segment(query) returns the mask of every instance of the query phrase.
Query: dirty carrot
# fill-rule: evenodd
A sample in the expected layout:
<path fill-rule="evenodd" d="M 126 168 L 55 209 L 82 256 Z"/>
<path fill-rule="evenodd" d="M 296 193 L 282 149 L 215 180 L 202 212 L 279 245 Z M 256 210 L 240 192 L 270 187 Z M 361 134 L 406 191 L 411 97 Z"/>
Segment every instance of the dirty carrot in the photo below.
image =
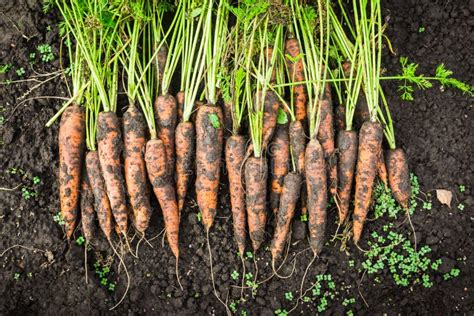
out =
<path fill-rule="evenodd" d="M 337 194 L 339 209 L 339 224 L 344 223 L 349 212 L 349 205 L 355 167 L 357 159 L 358 136 L 356 131 L 352 131 L 340 130 L 338 133 L 337 144 L 339 152 L 338 165 L 338 189 Z"/>
<path fill-rule="evenodd" d="M 303 60 L 302 58 L 302 54 L 298 40 L 295 38 L 287 38 L 285 45 L 285 51 L 288 71 L 289 71 L 290 82 L 296 82 L 305 81 Z M 295 99 L 294 105 L 294 109 L 295 115 L 296 120 L 305 120 L 307 116 L 306 107 L 307 99 L 308 99 L 306 90 L 304 84 L 298 84 L 292 86 L 292 93 Z"/>
<path fill-rule="evenodd" d="M 324 239 L 327 217 L 326 211 L 327 205 L 327 174 L 323 148 L 317 139 L 312 139 L 306 147 L 305 158 L 305 171 L 308 200 L 309 229 L 310 235 L 310 245 L 313 251 L 316 255 L 319 254 L 324 244 Z"/>
<path fill-rule="evenodd" d="M 80 197 L 81 216 L 82 230 L 87 243 L 92 243 L 94 236 L 94 221 L 95 217 L 94 204 L 94 196 L 92 188 L 90 184 L 85 164 L 84 164 L 82 173 L 81 182 L 81 199 Z"/>
<path fill-rule="evenodd" d="M 94 208 L 97 214 L 99 225 L 102 231 L 109 241 L 111 237 L 113 218 L 112 217 L 112 212 L 108 196 L 107 195 L 105 187 L 105 183 L 100 168 L 100 164 L 98 155 L 97 151 L 91 151 L 87 153 L 86 160 L 86 164 L 87 172 L 94 196 Z"/>
<path fill-rule="evenodd" d="M 377 157 L 377 174 L 380 179 L 383 183 L 386 189 L 387 188 L 389 187 L 388 178 L 387 168 L 386 163 L 383 152 L 383 151 L 382 147 Z"/>
<path fill-rule="evenodd" d="M 179 211 L 183 210 L 187 189 L 188 188 L 193 170 L 194 157 L 193 156 L 195 144 L 195 130 L 193 124 L 190 122 L 182 122 L 178 124 L 175 132 L 176 166 L 176 187 Z"/>
<path fill-rule="evenodd" d="M 133 213 L 133 221 L 136 229 L 143 234 L 148 227 L 151 214 L 151 209 L 147 186 L 147 180 L 144 156 L 146 141 L 145 137 L 146 125 L 142 114 L 136 106 L 130 106 L 123 116 L 124 142 L 124 169 L 127 191 Z"/>
<path fill-rule="evenodd" d="M 233 135 L 227 139 L 225 151 L 226 161 L 226 168 L 228 173 L 229 183 L 229 188 L 231 200 L 231 206 L 233 218 L 234 237 L 238 247 L 240 255 L 243 257 L 245 249 L 246 237 L 246 221 L 245 198 L 245 193 L 242 182 L 241 175 L 242 165 L 244 160 L 246 141 L 243 136 Z"/>
<path fill-rule="evenodd" d="M 283 251 L 284 245 L 287 239 L 291 223 L 293 218 L 301 187 L 302 181 L 302 177 L 300 173 L 291 172 L 284 177 L 284 182 L 280 200 L 279 209 L 278 209 L 276 226 L 270 249 L 272 256 L 272 261 L 275 262 L 280 256 Z"/>
<path fill-rule="evenodd" d="M 411 190 L 409 171 L 407 159 L 405 152 L 402 149 L 398 148 L 393 150 L 389 150 L 387 154 L 387 158 L 388 176 L 390 187 L 392 191 L 395 198 L 398 202 L 405 210 L 409 210 L 409 205 Z"/>
<path fill-rule="evenodd" d="M 271 160 L 271 164 L 270 166 L 271 170 L 270 174 L 271 188 L 269 197 L 270 207 L 273 211 L 274 215 L 276 215 L 279 207 L 280 195 L 283 188 L 283 180 L 289 169 L 289 162 L 290 152 L 288 130 L 288 124 L 278 124 L 276 128 L 275 133 L 269 146 L 269 152 Z"/>
<path fill-rule="evenodd" d="M 167 165 L 166 148 L 162 140 L 158 139 L 152 139 L 147 142 L 145 156 L 145 161 L 149 179 L 153 187 L 153 190 L 160 204 L 163 214 L 166 231 L 166 235 L 171 249 L 175 257 L 179 258 L 179 223 L 180 223 L 178 207 L 175 195 L 175 191 Z"/>
<path fill-rule="evenodd" d="M 357 162 L 355 184 L 355 205 L 353 219 L 354 242 L 357 243 L 360 239 L 372 196 L 373 185 L 377 170 L 377 160 L 381 145 L 383 133 L 380 123 L 376 122 L 366 121 L 362 126 L 359 135 L 358 159 Z"/>
<path fill-rule="evenodd" d="M 61 215 L 65 223 L 66 233 L 67 238 L 70 239 L 74 231 L 78 214 L 79 208 L 81 181 L 81 174 L 84 148 L 85 146 L 85 117 L 83 108 L 76 105 L 72 105 L 66 109 L 62 115 L 59 130 L 59 186 Z"/>
<path fill-rule="evenodd" d="M 196 195 L 199 208 L 202 213 L 202 220 L 207 232 L 213 223 L 218 204 L 218 192 L 220 175 L 221 161 L 223 142 L 222 117 L 222 112 L 219 107 L 204 105 L 199 108 L 196 119 Z"/>
<path fill-rule="evenodd" d="M 174 168 L 175 144 L 175 132 L 177 121 L 178 114 L 177 113 L 178 108 L 176 99 L 171 94 L 167 93 L 167 94 L 158 96 L 154 103 L 154 111 L 156 119 L 157 128 L 158 132 L 158 137 L 164 142 L 167 154 L 169 168 L 171 172 Z"/>

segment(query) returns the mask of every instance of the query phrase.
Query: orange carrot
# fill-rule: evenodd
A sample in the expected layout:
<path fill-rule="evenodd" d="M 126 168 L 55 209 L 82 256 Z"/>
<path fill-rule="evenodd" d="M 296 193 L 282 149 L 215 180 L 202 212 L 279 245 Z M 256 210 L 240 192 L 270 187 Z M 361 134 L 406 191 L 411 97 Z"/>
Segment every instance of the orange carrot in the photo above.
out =
<path fill-rule="evenodd" d="M 285 45 L 285 54 L 288 55 L 286 59 L 290 78 L 290 82 L 299 82 L 305 80 L 304 71 L 303 59 L 301 57 L 301 52 L 299 43 L 297 39 L 293 38 L 287 38 Z M 301 121 L 305 120 L 307 116 L 306 109 L 307 98 L 308 99 L 306 90 L 304 84 L 300 84 L 292 86 L 293 94 L 295 98 L 294 107 L 294 111 L 296 119 Z M 292 58 L 288 58 L 289 55 Z"/>
<path fill-rule="evenodd" d="M 182 122 L 178 124 L 175 133 L 176 157 L 176 187 L 179 210 L 180 214 L 183 209 L 188 187 L 189 187 L 190 177 L 193 172 L 193 165 L 195 141 L 195 132 L 193 123 L 189 122 Z"/>
<path fill-rule="evenodd" d="M 170 169 L 171 174 L 174 170 L 175 146 L 175 132 L 178 116 L 177 112 L 178 108 L 176 99 L 170 94 L 165 94 L 157 97 L 154 103 L 154 110 L 157 126 L 158 133 L 158 137 L 162 140 L 165 145 L 168 161 L 167 165 Z"/>
<path fill-rule="evenodd" d="M 202 220 L 206 230 L 208 232 L 213 223 L 218 204 L 218 194 L 220 175 L 221 161 L 223 145 L 222 114 L 221 108 L 208 105 L 203 105 L 199 107 L 196 120 L 196 191 L 197 203 L 202 214 Z"/>
<path fill-rule="evenodd" d="M 98 118 L 98 151 L 100 164 L 107 193 L 112 209 L 113 216 L 120 229 L 121 233 L 125 235 L 127 231 L 128 210 L 126 204 L 126 197 L 123 173 L 122 174 L 121 156 L 123 144 L 119 120 L 114 112 L 100 112 Z"/>
<path fill-rule="evenodd" d="M 166 154 L 166 148 L 164 142 L 159 139 L 152 139 L 147 142 L 145 156 L 146 167 L 149 179 L 153 187 L 154 192 L 160 204 L 163 214 L 166 231 L 167 240 L 174 255 L 177 259 L 179 256 L 179 226 L 180 222 L 178 206 L 176 200 L 174 186 L 167 165 L 168 160 Z"/>
<path fill-rule="evenodd" d="M 146 127 L 143 115 L 135 106 L 130 106 L 123 116 L 124 140 L 124 170 L 127 190 L 133 213 L 133 221 L 136 228 L 139 232 L 143 233 L 148 227 L 151 214 L 151 209 L 147 186 L 146 170 L 144 158 L 144 153 L 146 144 L 145 133 Z"/>
<path fill-rule="evenodd" d="M 269 152 L 271 160 L 270 172 L 271 182 L 271 189 L 269 198 L 270 202 L 270 206 L 276 217 L 279 206 L 280 197 L 283 187 L 283 179 L 288 172 L 289 162 L 289 145 L 288 124 L 278 124 L 276 128 L 275 133 L 269 146 Z"/>
<path fill-rule="evenodd" d="M 59 183 L 60 199 L 61 215 L 65 223 L 66 233 L 67 238 L 70 239 L 74 231 L 79 209 L 79 200 L 81 184 L 81 173 L 85 140 L 85 117 L 83 109 L 76 104 L 67 108 L 62 115 L 59 130 Z"/>
<path fill-rule="evenodd" d="M 177 104 L 178 106 L 178 121 L 181 122 L 183 117 L 184 105 L 184 95 L 185 95 L 184 91 L 179 91 L 176 95 Z"/>
<path fill-rule="evenodd" d="M 233 219 L 234 237 L 236 241 L 241 257 L 244 255 L 246 238 L 246 225 L 245 202 L 245 193 L 242 186 L 241 175 L 242 165 L 245 155 L 245 148 L 246 142 L 244 136 L 234 135 L 227 139 L 225 152 L 226 158 L 226 168 L 228 172 L 230 197 L 231 197 L 231 204 Z"/>
<path fill-rule="evenodd" d="M 320 109 L 320 123 L 317 137 L 324 151 L 327 164 L 328 177 L 330 186 L 330 191 L 333 196 L 337 195 L 336 194 L 337 188 L 337 164 L 335 152 L 334 127 L 333 112 L 332 105 L 330 101 L 330 93 L 328 92 L 328 88 L 326 88 L 325 99 L 319 101 Z"/>
<path fill-rule="evenodd" d="M 94 208 L 94 196 L 89 180 L 85 165 L 83 168 L 81 180 L 81 199 L 80 197 L 81 216 L 82 230 L 87 243 L 93 242 L 94 224 L 95 215 Z"/>
<path fill-rule="evenodd" d="M 302 179 L 301 174 L 293 172 L 288 174 L 284 177 L 284 181 L 277 218 L 277 222 L 271 246 L 272 261 L 276 261 L 280 256 L 283 251 L 284 245 L 286 241 L 294 214 L 297 202 L 299 198 L 299 193 L 301 189 Z"/>
<path fill-rule="evenodd" d="M 407 159 L 405 152 L 399 148 L 398 149 L 390 150 L 388 151 L 387 160 L 389 184 L 395 198 L 398 202 L 405 210 L 409 210 L 409 204 L 411 192 L 411 188 L 409 171 Z"/>
<path fill-rule="evenodd" d="M 383 151 L 382 147 L 377 158 L 377 173 L 379 177 L 384 184 L 385 188 L 388 188 L 388 178 L 386 165 L 383 152 Z"/>
<path fill-rule="evenodd" d="M 305 155 L 305 171 L 308 200 L 309 229 L 310 235 L 310 245 L 314 253 L 318 255 L 323 247 L 327 218 L 327 214 L 326 210 L 327 206 L 327 174 L 323 148 L 317 139 L 313 139 L 307 144 Z"/>
<path fill-rule="evenodd" d="M 381 148 L 383 133 L 380 123 L 376 122 L 366 121 L 362 126 L 359 133 L 359 138 L 358 157 L 356 171 L 355 198 L 355 205 L 353 219 L 354 242 L 357 244 L 360 240 L 363 228 L 366 218 L 372 195 L 373 185 L 377 171 L 377 157 Z"/>
<path fill-rule="evenodd" d="M 269 143 L 273 136 L 277 123 L 278 109 L 280 106 L 280 102 L 276 94 L 272 91 L 267 91 L 265 98 L 264 105 L 262 136 L 262 149 L 266 149 Z"/>
<path fill-rule="evenodd" d="M 266 220 L 266 201 L 267 179 L 267 162 L 265 158 L 260 157 L 258 158 L 253 156 L 248 158 L 245 164 L 245 173 L 246 197 L 247 215 L 249 228 L 250 238 L 252 242 L 253 250 L 257 251 L 260 247 L 264 239 Z"/>
<path fill-rule="evenodd" d="M 358 136 L 356 131 L 351 131 L 339 130 L 337 142 L 339 152 L 338 167 L 338 193 L 337 195 L 339 203 L 339 224 L 343 224 L 347 217 L 349 210 L 350 197 L 354 175 L 355 167 L 357 158 Z"/>
<path fill-rule="evenodd" d="M 290 124 L 289 131 L 290 149 L 292 153 L 292 157 L 296 160 L 294 161 L 295 167 L 295 171 L 299 173 L 303 174 L 305 169 L 304 162 L 305 164 L 305 148 L 306 142 L 303 125 L 301 121 L 292 121 Z"/>
<path fill-rule="evenodd" d="M 346 124 L 345 119 L 346 113 L 346 107 L 343 105 L 338 105 L 336 108 L 335 119 L 336 123 L 335 123 L 337 131 L 342 131 L 346 129 Z"/>
<path fill-rule="evenodd" d="M 111 237 L 112 227 L 112 212 L 108 196 L 107 195 L 105 187 L 105 183 L 103 177 L 100 167 L 99 157 L 97 151 L 90 151 L 86 157 L 86 164 L 87 172 L 94 196 L 94 208 L 97 214 L 99 225 L 102 231 L 109 241 Z"/>

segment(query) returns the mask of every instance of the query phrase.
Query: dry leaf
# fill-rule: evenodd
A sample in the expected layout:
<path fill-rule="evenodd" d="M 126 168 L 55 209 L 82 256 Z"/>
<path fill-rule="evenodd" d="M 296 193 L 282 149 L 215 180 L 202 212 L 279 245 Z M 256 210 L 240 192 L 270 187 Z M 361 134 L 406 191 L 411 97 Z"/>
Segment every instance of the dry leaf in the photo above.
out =
<path fill-rule="evenodd" d="M 440 203 L 443 204 L 447 205 L 450 209 L 451 208 L 452 194 L 452 192 L 448 190 L 442 189 L 437 189 L 436 192 L 437 198 Z"/>

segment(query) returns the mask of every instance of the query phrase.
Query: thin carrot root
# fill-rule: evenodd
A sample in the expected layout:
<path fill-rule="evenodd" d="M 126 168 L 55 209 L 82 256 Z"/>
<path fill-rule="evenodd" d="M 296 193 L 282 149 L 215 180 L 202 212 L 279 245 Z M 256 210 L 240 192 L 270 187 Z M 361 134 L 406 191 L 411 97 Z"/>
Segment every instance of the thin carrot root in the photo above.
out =
<path fill-rule="evenodd" d="M 390 188 L 389 187 L 388 178 L 388 174 L 384 156 L 382 147 L 377 158 L 377 173 L 380 179 L 383 183 L 386 189 Z"/>
<path fill-rule="evenodd" d="M 123 143 L 119 120 L 114 112 L 100 112 L 98 118 L 98 149 L 100 164 L 107 193 L 115 220 L 120 230 L 121 234 L 126 235 L 128 223 L 128 212 L 126 204 L 126 193 L 122 167 L 121 163 L 122 145 Z"/>
<path fill-rule="evenodd" d="M 280 197 L 283 187 L 283 181 L 285 176 L 288 172 L 289 166 L 289 152 L 290 148 L 289 145 L 288 124 L 278 124 L 268 150 L 271 160 L 271 164 L 270 166 L 271 170 L 270 174 L 271 180 L 271 189 L 269 197 L 270 203 L 270 207 L 273 211 L 273 212 L 276 217 L 279 205 Z"/>
<path fill-rule="evenodd" d="M 303 125 L 301 121 L 292 121 L 290 124 L 289 131 L 290 145 L 290 149 L 292 153 L 292 157 L 294 157 L 295 171 L 299 173 L 304 174 L 305 168 L 305 146 L 306 142 Z"/>
<path fill-rule="evenodd" d="M 356 170 L 355 199 L 355 205 L 353 219 L 353 239 L 355 244 L 359 243 L 372 196 L 373 186 L 377 170 L 377 158 L 381 147 L 383 132 L 380 123 L 367 121 L 363 124 L 359 134 L 359 138 L 358 157 Z"/>
<path fill-rule="evenodd" d="M 66 232 L 66 236 L 69 241 L 76 226 L 76 222 L 79 209 L 81 181 L 81 175 L 85 141 L 85 117 L 83 109 L 76 104 L 67 108 L 62 115 L 59 131 L 59 141 L 59 183 L 61 215 L 65 223 Z"/>
<path fill-rule="evenodd" d="M 80 200 L 82 229 L 85 239 L 88 244 L 93 242 L 93 238 L 94 226 L 95 215 L 94 206 L 94 196 L 92 188 L 91 188 L 87 172 L 84 165 L 83 169 L 81 181 L 81 195 Z"/>

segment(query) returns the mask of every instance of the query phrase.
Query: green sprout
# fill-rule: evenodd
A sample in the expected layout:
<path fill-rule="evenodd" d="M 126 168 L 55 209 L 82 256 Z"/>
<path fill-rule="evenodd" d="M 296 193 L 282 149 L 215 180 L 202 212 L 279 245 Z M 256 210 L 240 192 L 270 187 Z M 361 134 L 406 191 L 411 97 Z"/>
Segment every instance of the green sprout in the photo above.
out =
<path fill-rule="evenodd" d="M 40 53 L 40 57 L 42 61 L 46 63 L 51 61 L 54 60 L 55 57 L 52 51 L 51 45 L 47 44 L 42 44 L 37 47 L 38 52 Z"/>
<path fill-rule="evenodd" d="M 301 214 L 300 219 L 301 222 L 307 222 L 308 220 L 307 214 Z"/>
<path fill-rule="evenodd" d="M 420 26 L 418 30 L 419 33 L 421 33 L 425 32 L 425 27 L 421 26 Z"/>
<path fill-rule="evenodd" d="M 14 276 L 14 280 L 17 281 L 18 281 L 20 277 L 20 273 L 15 273 Z"/>
<path fill-rule="evenodd" d="M 463 193 L 464 193 L 466 189 L 464 185 L 459 185 L 459 187 L 458 187 L 460 192 Z"/>
<path fill-rule="evenodd" d="M 295 298 L 294 297 L 292 292 L 286 292 L 285 295 L 285 299 L 289 301 L 291 301 Z"/>
<path fill-rule="evenodd" d="M 21 67 L 17 69 L 16 72 L 16 73 L 18 77 L 22 77 L 26 72 L 24 68 L 22 67 Z"/>
<path fill-rule="evenodd" d="M 237 280 L 239 277 L 239 273 L 235 270 L 231 273 L 231 277 L 233 280 Z"/>
<path fill-rule="evenodd" d="M 76 239 L 76 244 L 80 246 L 82 246 L 84 244 L 85 240 L 85 239 L 82 235 L 80 236 Z"/>
<path fill-rule="evenodd" d="M 0 74 L 4 74 L 8 72 L 12 67 L 13 66 L 10 62 L 10 64 L 1 64 L 0 67 Z"/>
<path fill-rule="evenodd" d="M 36 176 L 34 177 L 33 178 L 33 184 L 36 185 L 41 183 L 41 179 L 37 176 Z"/>
<path fill-rule="evenodd" d="M 463 203 L 459 203 L 458 206 L 457 206 L 460 211 L 463 211 L 465 207 Z"/>
<path fill-rule="evenodd" d="M 197 214 L 197 218 L 200 223 L 202 220 L 202 213 L 199 211 Z"/>
<path fill-rule="evenodd" d="M 59 212 L 53 216 L 53 218 L 54 222 L 55 222 L 61 226 L 64 226 L 65 224 L 65 222 L 63 218 L 61 213 Z"/>
<path fill-rule="evenodd" d="M 235 301 L 231 301 L 231 302 L 228 307 L 229 307 L 229 308 L 234 314 L 237 310 L 237 303 Z"/>
<path fill-rule="evenodd" d="M 249 251 L 248 250 L 245 254 L 245 257 L 248 261 L 248 259 L 252 259 L 253 257 L 253 253 Z"/>
<path fill-rule="evenodd" d="M 288 314 L 288 310 L 287 312 L 284 308 L 283 310 L 281 309 L 277 309 L 274 313 L 276 314 L 274 315 L 281 316 L 287 316 Z"/>

